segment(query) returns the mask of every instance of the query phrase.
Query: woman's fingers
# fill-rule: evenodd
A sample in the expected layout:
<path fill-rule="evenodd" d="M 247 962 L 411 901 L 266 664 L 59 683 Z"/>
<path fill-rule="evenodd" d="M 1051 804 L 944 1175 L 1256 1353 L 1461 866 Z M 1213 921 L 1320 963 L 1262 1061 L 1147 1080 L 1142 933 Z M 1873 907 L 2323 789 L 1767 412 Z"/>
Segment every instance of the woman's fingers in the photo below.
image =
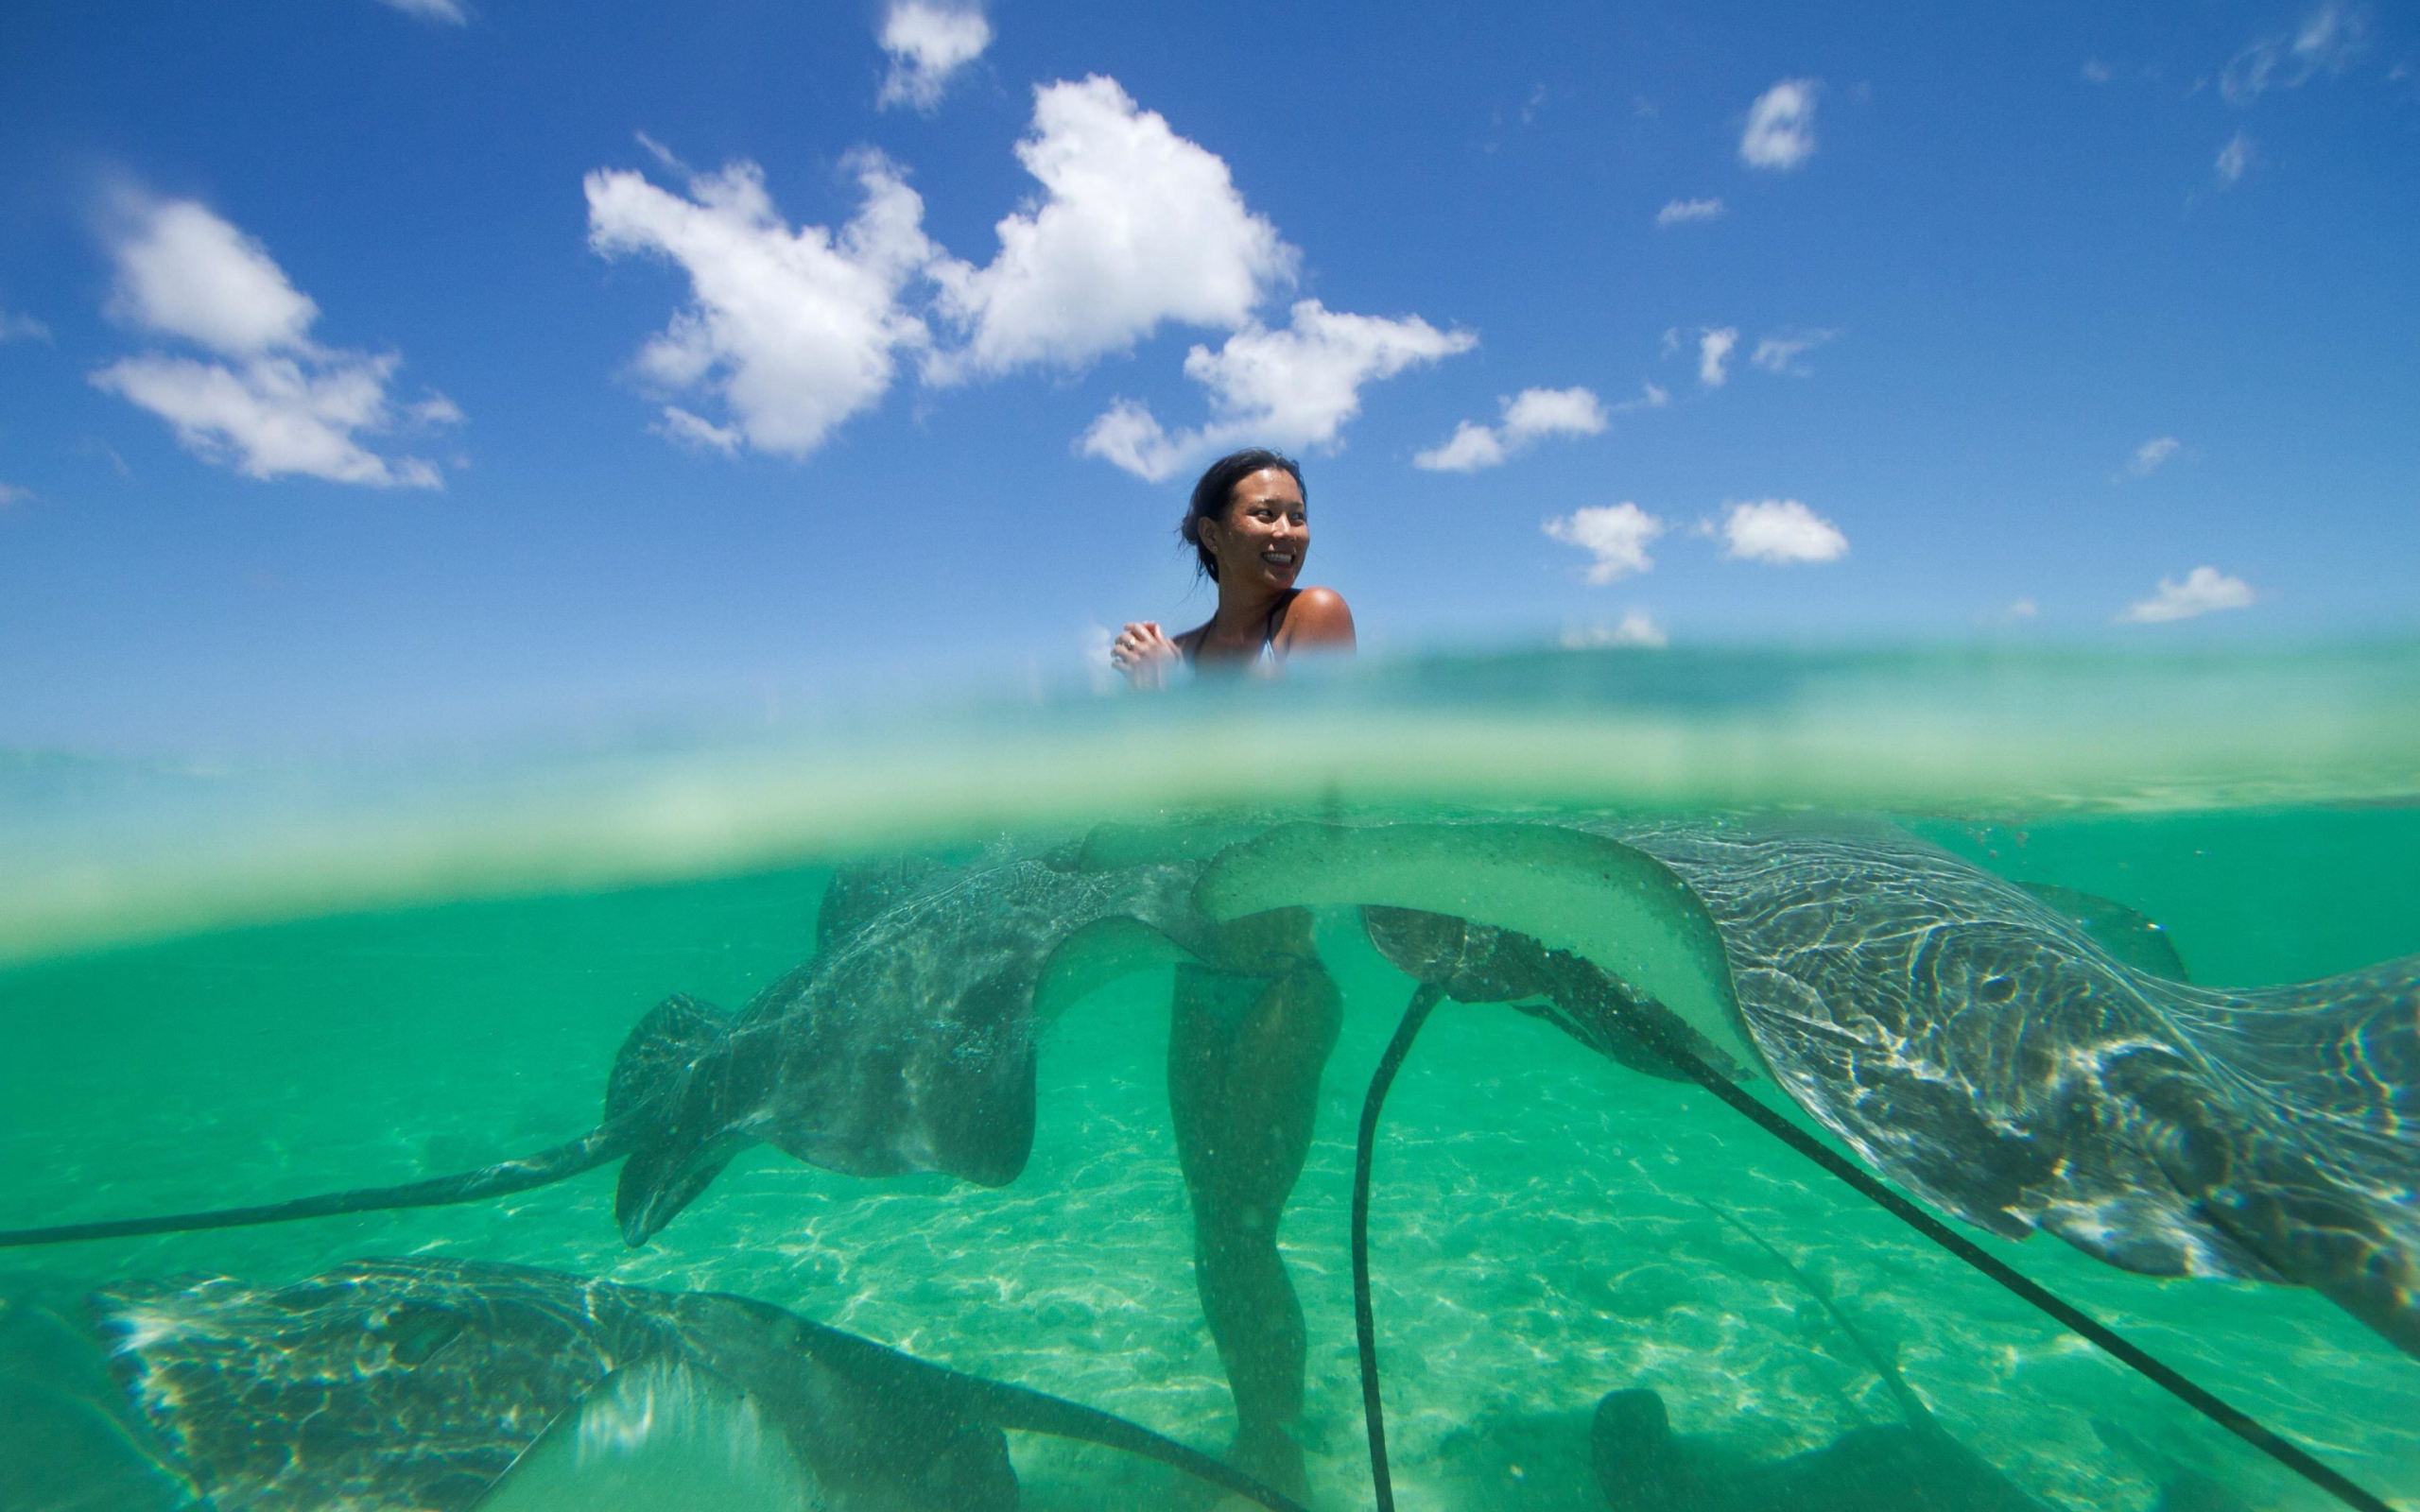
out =
<path fill-rule="evenodd" d="M 1177 647 L 1157 622 L 1129 622 L 1121 629 L 1110 647 L 1110 660 L 1114 667 L 1125 674 L 1136 687 L 1158 686 L 1165 681 L 1165 668 L 1182 656 Z"/>
<path fill-rule="evenodd" d="M 1164 660 L 1176 654 L 1175 647 L 1156 622 L 1128 623 L 1112 643 L 1111 656 L 1114 665 L 1128 667 L 1150 661 Z"/>

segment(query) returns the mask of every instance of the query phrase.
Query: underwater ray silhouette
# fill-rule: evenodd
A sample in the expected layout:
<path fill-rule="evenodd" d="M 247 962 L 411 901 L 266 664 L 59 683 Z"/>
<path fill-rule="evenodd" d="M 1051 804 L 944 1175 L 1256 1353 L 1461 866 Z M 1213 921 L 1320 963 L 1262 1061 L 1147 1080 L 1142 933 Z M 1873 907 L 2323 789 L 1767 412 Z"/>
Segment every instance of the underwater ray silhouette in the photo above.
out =
<path fill-rule="evenodd" d="M 1039 1392 L 950 1370 L 764 1303 L 728 1294 L 663 1292 L 518 1265 L 419 1258 L 354 1262 L 291 1286 L 261 1288 L 220 1276 L 124 1283 L 92 1294 L 88 1310 L 124 1398 L 147 1426 L 161 1466 L 192 1497 L 229 1512 L 313 1512 L 338 1505 L 363 1512 L 509 1512 L 517 1485 L 663 1437 L 694 1439 L 692 1472 L 746 1462 L 775 1502 L 843 1512 L 1011 1512 L 1019 1495 L 1002 1431 L 1051 1434 L 1145 1456 L 1276 1512 L 1303 1512 L 1297 1503 L 1216 1460 L 1129 1421 Z"/>
<path fill-rule="evenodd" d="M 1693 1200 L 1761 1250 L 1818 1304 L 1879 1378 L 1901 1414 L 1901 1424 L 1856 1427 L 1815 1450 L 1772 1461 L 1751 1462 L 1671 1431 L 1660 1396 L 1642 1387 L 1612 1392 L 1601 1398 L 1591 1421 L 1591 1467 L 1611 1512 L 1659 1512 L 1663 1509 L 1786 1506 L 1810 1512 L 2043 1512 L 2042 1504 L 1949 1433 L 1904 1379 L 1890 1347 L 1876 1344 L 1831 1291 L 1736 1214 L 1702 1199 Z M 2151 1449 L 2114 1423 L 2094 1421 L 2102 1438 L 2133 1460 L 2157 1483 L 2156 1512 L 2250 1512 L 2245 1503 L 2219 1483 Z"/>
<path fill-rule="evenodd" d="M 1661 1395 L 1650 1387 L 1610 1391 L 1599 1401 L 1590 1429 L 1591 1463 L 1608 1512 L 1754 1512 L 1785 1506 L 1795 1512 L 2045 1512 L 2044 1506 L 1973 1451 L 1935 1427 L 1874 1425 L 1851 1429 L 1824 1446 L 1777 1460 L 1751 1461 L 1672 1432 Z"/>

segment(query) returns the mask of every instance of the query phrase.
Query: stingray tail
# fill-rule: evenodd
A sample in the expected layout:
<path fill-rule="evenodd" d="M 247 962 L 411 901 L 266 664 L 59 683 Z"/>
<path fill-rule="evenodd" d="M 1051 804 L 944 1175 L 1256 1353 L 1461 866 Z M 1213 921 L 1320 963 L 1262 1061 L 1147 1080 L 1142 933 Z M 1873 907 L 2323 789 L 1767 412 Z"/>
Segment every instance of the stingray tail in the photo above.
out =
<path fill-rule="evenodd" d="M 1001 1427 L 1097 1444 L 1153 1460 L 1275 1512 L 1306 1512 L 1302 1506 L 1284 1494 L 1219 1459 L 1122 1418 L 1059 1398 L 1005 1383 L 982 1382 L 980 1394 L 984 1418 Z"/>
<path fill-rule="evenodd" d="M 1307 1512 L 1298 1502 L 1224 1462 L 1127 1419 L 1046 1393 L 966 1374 L 909 1357 L 845 1331 L 806 1323 L 800 1339 L 803 1349 L 856 1379 L 870 1383 L 916 1380 L 918 1389 L 928 1391 L 938 1384 L 963 1417 L 1006 1430 L 1034 1433 L 1095 1444 L 1154 1460 L 1273 1512 Z"/>
<path fill-rule="evenodd" d="M 532 1155 L 474 1170 L 405 1184 L 324 1194 L 279 1203 L 148 1217 L 0 1231 L 0 1248 L 263 1225 L 349 1213 L 458 1204 L 515 1193 L 558 1182 L 602 1164 L 623 1153 L 629 1140 L 623 1130 L 607 1124 L 578 1139 Z"/>
<path fill-rule="evenodd" d="M 654 1174 L 680 1163 L 667 1158 L 678 1140 L 678 1105 L 689 1069 L 704 1049 L 727 1038 L 726 1018 L 712 1006 L 677 994 L 650 1011 L 623 1044 L 609 1082 L 604 1120 L 579 1139 L 521 1158 L 476 1169 L 399 1185 L 328 1193 L 278 1203 L 130 1219 L 0 1231 L 0 1248 L 265 1225 L 350 1213 L 461 1204 L 513 1194 L 562 1181 L 628 1154 Z M 679 1201 L 683 1205 L 721 1166 L 718 1160 Z"/>

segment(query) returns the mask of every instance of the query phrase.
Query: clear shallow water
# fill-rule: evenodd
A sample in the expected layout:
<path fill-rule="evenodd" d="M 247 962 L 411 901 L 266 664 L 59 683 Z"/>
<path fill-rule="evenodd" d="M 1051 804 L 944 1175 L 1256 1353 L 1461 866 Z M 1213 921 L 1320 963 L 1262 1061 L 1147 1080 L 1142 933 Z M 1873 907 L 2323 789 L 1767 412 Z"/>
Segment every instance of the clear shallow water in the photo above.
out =
<path fill-rule="evenodd" d="M 1308 772 L 1163 763 L 1173 775 L 1098 795 L 1106 817 L 1254 779 L 1330 817 L 1360 819 L 1365 790 L 1398 816 L 1528 785 L 1539 801 L 1893 807 L 1910 829 L 2003 876 L 2095 891 L 2158 918 L 2200 982 L 2241 987 L 2308 979 L 2420 951 L 2420 809 L 2406 807 L 2420 744 L 2395 745 L 2410 706 L 2365 703 L 2409 669 L 2373 656 L 2334 683 L 2255 663 L 2193 671 L 2054 667 L 2064 722 L 2015 756 L 1927 765 L 1907 804 L 1876 801 L 1900 767 L 1860 769 L 1853 731 L 1895 729 L 1932 750 L 1974 750 L 1979 705 L 2057 701 L 1965 670 L 1855 667 L 1855 698 L 1741 666 L 1727 708 L 1622 682 L 1622 659 L 1584 659 L 1598 683 L 1552 693 L 1533 665 L 1431 672 L 1429 684 L 1276 708 L 1099 708 L 943 721 L 961 784 L 917 816 L 897 768 L 804 763 L 784 787 L 765 748 L 686 748 L 441 779 L 322 782 L 306 803 L 285 780 L 110 777 L 78 794 L 20 799 L 22 877 L 90 838 L 83 897 L 152 900 L 137 919 L 52 905 L 0 981 L 1 1226 L 75 1222 L 407 1180 L 529 1151 L 587 1128 L 621 1038 L 668 990 L 735 1006 L 811 953 L 827 866 L 878 833 L 976 840 L 1008 826 L 1065 826 L 1085 805 L 1031 762 L 1092 770 L 1106 745 L 1143 764 L 1237 720 L 1280 748 L 1290 718 L 1327 741 L 1356 721 L 1437 734 L 1444 752 L 1311 760 Z M 1627 1072 L 1508 1008 L 1447 1006 L 1417 1046 L 1387 1108 L 1372 1228 L 1375 1305 L 1402 1505 L 1439 1508 L 1591 1507 L 1586 1415 L 1608 1389 L 1654 1386 L 1680 1429 L 1769 1459 L 1896 1416 L 1881 1382 L 1810 1294 L 1727 1214 L 1829 1289 L 1956 1436 L 2048 1505 L 2152 1506 L 2163 1471 L 2107 1445 L 2099 1418 L 2261 1507 L 2325 1503 L 1692 1090 Z M 989 1191 L 936 1175 L 860 1180 L 754 1148 L 644 1249 L 614 1232 L 609 1171 L 495 1203 L 11 1253 L 0 1278 L 75 1288 L 199 1270 L 284 1284 L 363 1255 L 448 1255 L 752 1297 L 965 1370 L 1071 1397 L 1215 1451 L 1233 1429 L 1228 1392 L 1193 1289 L 1191 1224 L 1167 1108 L 1167 971 L 1129 978 L 1079 1003 L 1043 1045 L 1035 1152 L 1014 1184 Z M 2130 1276 L 2043 1237 L 1990 1248 L 2376 1490 L 2420 1505 L 2420 1366 L 2307 1290 Z M 1344 1244 L 1354 1115 L 1409 988 L 1342 911 L 1320 919 L 1318 947 L 1343 994 L 1342 1032 L 1321 1086 L 1317 1136 L 1281 1231 L 1310 1336 L 1304 1438 L 1319 1506 L 1369 1505 Z M 1102 1451 L 1011 1435 L 1028 1506 L 1163 1503 L 1175 1492 L 1168 1471 Z M 2343 705 L 2221 748 L 2093 713 L 2169 686 L 2173 707 L 2238 709 L 2291 681 Z M 1593 739 L 1616 765 L 1631 742 L 1732 753 L 1736 793 L 1675 791 L 1670 761 L 1624 792 L 1621 773 L 1569 776 Z M 569 820 L 459 842 L 554 770 L 617 843 L 568 850 Z M 159 935 L 217 910 L 298 916 L 379 895 L 389 904 L 101 948 L 110 932 Z M 376 869 L 377 834 L 418 831 L 397 876 Z M 1850 753 L 1788 772 L 1815 731 Z M 1474 730 L 1495 732 L 1488 763 L 1455 776 Z M 719 816 L 683 829 L 662 816 L 685 801 Z M 247 847 L 273 816 L 294 849 Z M 560 889 L 583 866 L 626 885 Z M 716 799 L 713 772 L 756 773 Z"/>

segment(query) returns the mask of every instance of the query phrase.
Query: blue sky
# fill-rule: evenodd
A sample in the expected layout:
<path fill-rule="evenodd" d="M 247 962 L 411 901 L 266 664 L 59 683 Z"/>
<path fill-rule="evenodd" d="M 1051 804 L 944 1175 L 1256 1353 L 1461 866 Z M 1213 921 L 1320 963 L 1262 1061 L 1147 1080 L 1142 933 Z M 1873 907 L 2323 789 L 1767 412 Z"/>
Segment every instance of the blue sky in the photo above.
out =
<path fill-rule="evenodd" d="M 2170 644 L 2409 632 L 2420 507 L 2420 42 L 2406 9 L 2333 0 L 2125 8 L 1737 5 L 1320 8 L 856 4 L 532 7 L 505 0 L 91 6 L 36 1 L 0 27 L 0 745 L 153 749 L 550 725 L 669 708 L 752 706 L 940 679 L 1075 676 L 1100 627 L 1205 614 L 1171 532 L 1192 468 L 1220 445 L 1266 439 L 1305 455 L 1316 534 L 1310 576 L 1347 593 L 1372 647 L 1604 641 L 1802 643 L 1989 637 Z"/>

